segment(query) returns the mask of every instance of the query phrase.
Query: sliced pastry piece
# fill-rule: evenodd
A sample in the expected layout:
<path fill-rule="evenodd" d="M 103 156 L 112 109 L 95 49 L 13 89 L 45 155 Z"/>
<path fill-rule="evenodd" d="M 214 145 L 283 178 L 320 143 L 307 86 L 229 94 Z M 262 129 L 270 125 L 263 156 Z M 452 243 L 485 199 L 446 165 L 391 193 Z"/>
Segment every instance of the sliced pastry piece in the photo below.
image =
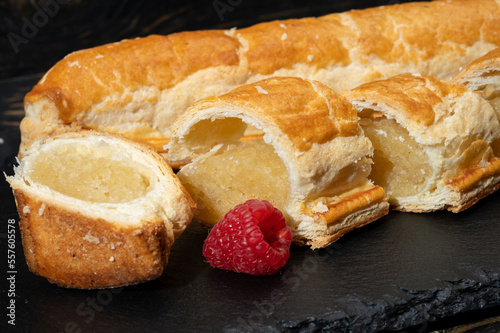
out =
<path fill-rule="evenodd" d="M 35 143 L 15 169 L 15 175 L 6 177 L 13 190 L 20 217 L 20 227 L 25 256 L 30 270 L 61 286 L 86 289 L 113 287 L 140 283 L 159 277 L 167 264 L 170 248 L 176 238 L 181 234 L 191 221 L 196 206 L 164 159 L 150 148 L 118 136 L 87 131 L 68 133 Z"/>
<path fill-rule="evenodd" d="M 402 74 L 385 80 L 375 81 L 342 93 L 357 108 L 360 119 L 360 124 L 374 145 L 374 163 L 370 177 L 376 184 L 384 187 L 390 197 L 390 202 L 397 210 L 416 212 L 424 212 L 446 209 L 456 212 L 466 209 L 483 197 L 499 188 L 500 174 L 500 159 L 494 157 L 491 146 L 492 142 L 500 136 L 500 125 L 493 109 L 479 94 L 468 90 L 465 86 L 452 84 L 429 76 Z"/>
<path fill-rule="evenodd" d="M 451 82 L 457 84 L 462 84 L 466 86 L 471 90 L 480 92 L 489 103 L 491 104 L 500 120 L 500 49 L 499 47 L 474 61 L 469 65 L 465 67 L 453 78 Z M 500 138 L 493 143 L 493 148 L 496 156 L 500 156 Z"/>
<path fill-rule="evenodd" d="M 224 214 L 236 205 L 252 198 L 267 200 L 283 212 L 292 231 L 294 243 L 318 248 L 327 246 L 347 232 L 375 220 L 388 213 L 388 204 L 384 190 L 367 180 L 371 169 L 372 144 L 364 135 L 358 124 L 356 110 L 346 100 L 321 83 L 288 77 L 276 77 L 241 87 L 219 97 L 208 98 L 195 103 L 172 126 L 172 140 L 169 146 L 171 158 L 181 160 L 197 154 L 193 162 L 181 168 L 177 174 L 197 204 L 195 219 L 209 226 L 216 224 Z M 245 142 L 238 140 L 243 136 L 247 126 L 252 126 L 264 133 L 262 138 Z"/>

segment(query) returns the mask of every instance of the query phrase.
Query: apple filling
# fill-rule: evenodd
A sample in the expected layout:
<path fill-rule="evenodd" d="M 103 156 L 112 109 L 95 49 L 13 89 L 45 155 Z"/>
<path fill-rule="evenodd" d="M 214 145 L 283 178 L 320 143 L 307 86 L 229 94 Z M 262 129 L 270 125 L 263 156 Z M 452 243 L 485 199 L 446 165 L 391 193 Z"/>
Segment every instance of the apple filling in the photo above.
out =
<path fill-rule="evenodd" d="M 391 197 L 392 202 L 399 197 L 407 197 L 415 195 L 421 192 L 426 187 L 426 180 L 431 174 L 432 170 L 425 153 L 416 141 L 409 135 L 408 131 L 401 126 L 394 120 L 383 117 L 376 119 L 361 118 L 360 123 L 364 130 L 365 134 L 371 141 L 374 147 L 373 165 L 370 177 L 375 184 L 384 188 Z"/>
<path fill-rule="evenodd" d="M 29 179 L 52 189 L 65 195 L 90 202 L 105 203 L 116 203 L 127 202 L 144 195 L 150 188 L 151 173 L 142 165 L 128 158 L 113 156 L 108 147 L 100 147 L 100 151 L 73 149 L 68 146 L 59 146 L 54 149 L 37 154 L 36 159 L 32 162 L 29 173 Z"/>
<path fill-rule="evenodd" d="M 286 169 L 282 161 L 272 146 L 265 144 L 262 138 L 248 142 L 241 142 L 230 145 L 221 146 L 216 152 L 212 152 L 203 156 L 182 168 L 177 175 L 197 204 L 198 208 L 195 214 L 195 218 L 207 224 L 215 224 L 233 207 L 249 199 L 254 198 L 271 202 L 275 207 L 283 211 L 289 193 L 289 184 Z"/>

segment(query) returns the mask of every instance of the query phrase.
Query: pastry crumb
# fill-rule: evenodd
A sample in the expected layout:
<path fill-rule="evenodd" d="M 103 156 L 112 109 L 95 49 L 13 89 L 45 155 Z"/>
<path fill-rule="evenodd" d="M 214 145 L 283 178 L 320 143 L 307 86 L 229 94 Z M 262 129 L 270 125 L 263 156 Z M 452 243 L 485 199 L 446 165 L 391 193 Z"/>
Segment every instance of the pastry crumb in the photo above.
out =
<path fill-rule="evenodd" d="M 110 262 L 114 262 L 115 261 L 114 257 L 110 257 L 109 260 Z"/>
<path fill-rule="evenodd" d="M 80 68 L 81 67 L 79 61 L 77 60 L 78 61 L 70 62 L 68 65 L 68 67 L 76 67 Z"/>
<path fill-rule="evenodd" d="M 45 208 L 45 204 L 43 202 L 39 209 L 38 214 L 39 212 L 39 216 L 42 216 L 44 213 Z"/>
<path fill-rule="evenodd" d="M 327 204 L 326 206 L 323 202 L 319 202 L 314 206 L 313 211 L 316 213 L 324 213 L 328 211 L 329 210 Z"/>
<path fill-rule="evenodd" d="M 260 86 L 258 85 L 255 86 L 255 87 L 259 93 L 268 94 L 268 92 Z"/>
<path fill-rule="evenodd" d="M 91 243 L 95 244 L 99 244 L 100 242 L 100 240 L 96 237 L 89 234 L 91 233 L 87 233 L 83 238 L 85 240 Z"/>
<path fill-rule="evenodd" d="M 26 214 L 30 214 L 31 210 L 30 212 L 30 207 L 28 206 L 24 206 L 23 209 L 23 213 Z"/>

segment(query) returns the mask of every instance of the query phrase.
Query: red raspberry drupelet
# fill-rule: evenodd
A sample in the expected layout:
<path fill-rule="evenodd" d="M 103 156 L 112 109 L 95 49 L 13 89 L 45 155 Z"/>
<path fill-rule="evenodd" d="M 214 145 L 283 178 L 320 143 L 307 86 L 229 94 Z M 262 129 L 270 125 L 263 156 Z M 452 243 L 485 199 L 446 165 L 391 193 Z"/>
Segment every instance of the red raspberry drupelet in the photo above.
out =
<path fill-rule="evenodd" d="M 260 201 L 256 199 L 252 199 L 238 205 L 228 212 L 212 229 L 206 239 L 203 248 L 203 254 L 209 263 L 216 268 L 255 275 L 269 275 L 274 274 L 285 265 L 290 255 L 290 249 L 292 237 L 291 230 L 286 224 L 282 213 L 267 201 Z"/>

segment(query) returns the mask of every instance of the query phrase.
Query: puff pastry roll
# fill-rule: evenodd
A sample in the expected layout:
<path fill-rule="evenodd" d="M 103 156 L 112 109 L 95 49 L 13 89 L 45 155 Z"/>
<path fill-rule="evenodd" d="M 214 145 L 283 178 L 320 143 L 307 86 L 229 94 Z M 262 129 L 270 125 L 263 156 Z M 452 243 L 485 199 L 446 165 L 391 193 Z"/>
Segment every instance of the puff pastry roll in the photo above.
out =
<path fill-rule="evenodd" d="M 462 69 L 452 80 L 451 82 L 457 84 L 462 84 L 466 86 L 471 90 L 480 92 L 487 101 L 491 104 L 500 120 L 500 48 L 498 48 L 477 59 L 467 66 Z M 493 142 L 493 148 L 496 156 L 500 156 L 500 139 Z"/>
<path fill-rule="evenodd" d="M 405 72 L 418 72 L 450 80 L 462 67 L 500 45 L 500 6 L 497 0 L 446 0 L 405 3 L 332 14 L 319 17 L 266 22 L 242 29 L 182 32 L 165 36 L 156 35 L 114 43 L 72 53 L 53 66 L 25 98 L 26 116 L 21 124 L 22 142 L 20 154 L 36 139 L 76 128 L 89 128 L 122 134 L 137 141 L 147 142 L 163 153 L 170 136 L 169 125 L 195 101 L 210 96 L 219 95 L 240 86 L 274 76 L 293 76 L 320 81 L 338 92 L 355 87 L 363 83 Z"/>
<path fill-rule="evenodd" d="M 374 163 L 370 177 L 374 183 L 383 187 L 389 195 L 391 205 L 398 210 L 414 212 L 426 212 L 444 209 L 456 212 L 466 209 L 483 197 L 499 188 L 500 174 L 500 159 L 494 157 L 491 143 L 500 136 L 500 125 L 493 109 L 479 94 L 468 90 L 465 86 L 452 84 L 429 76 L 402 74 L 385 80 L 376 81 L 362 85 L 355 89 L 343 92 L 344 96 L 357 108 L 362 128 L 374 145 Z"/>
<path fill-rule="evenodd" d="M 20 227 L 25 255 L 30 270 L 61 286 L 87 289 L 112 287 L 135 284 L 156 278 L 162 274 L 167 263 L 171 245 L 190 223 L 196 206 L 164 159 L 153 150 L 137 143 L 114 135 L 83 131 L 52 137 L 43 142 L 37 141 L 15 169 L 15 175 L 6 177 L 13 190 L 20 217 Z"/>
<path fill-rule="evenodd" d="M 381 187 L 375 186 L 367 179 L 371 169 L 372 146 L 358 125 L 356 110 L 345 99 L 322 84 L 297 78 L 277 77 L 241 87 L 223 95 L 198 101 L 176 120 L 171 129 L 173 135 L 169 147 L 171 158 L 183 159 L 196 154 L 196 158 L 177 173 L 180 179 L 197 204 L 195 219 L 209 226 L 216 224 L 224 214 L 236 205 L 252 198 L 269 201 L 284 213 L 288 224 L 292 230 L 294 243 L 318 248 L 327 246 L 347 232 L 375 220 L 389 212 L 385 192 Z M 248 125 L 264 132 L 263 138 L 244 142 L 240 141 Z"/>

